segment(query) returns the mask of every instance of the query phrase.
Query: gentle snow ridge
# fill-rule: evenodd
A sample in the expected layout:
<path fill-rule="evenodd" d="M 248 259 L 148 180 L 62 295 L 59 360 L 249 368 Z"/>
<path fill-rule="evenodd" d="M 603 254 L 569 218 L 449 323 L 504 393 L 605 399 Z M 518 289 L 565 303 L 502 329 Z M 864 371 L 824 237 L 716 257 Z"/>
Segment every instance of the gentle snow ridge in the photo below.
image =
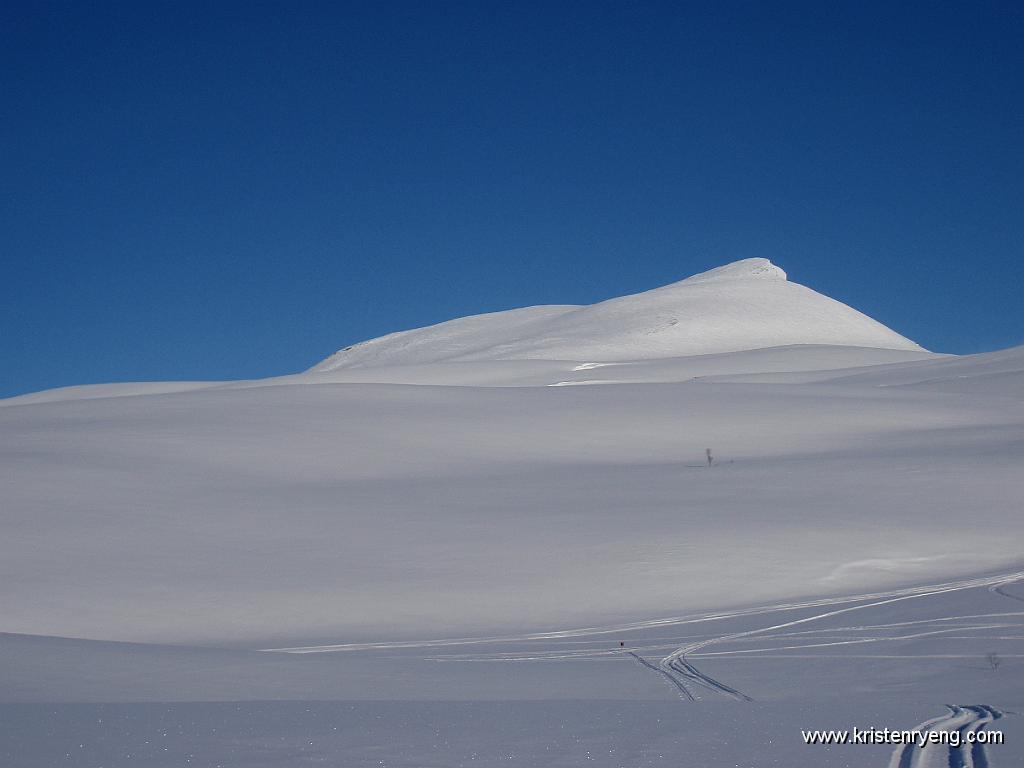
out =
<path fill-rule="evenodd" d="M 540 306 L 461 318 L 431 326 L 395 333 L 347 347 L 310 369 L 318 372 L 385 365 L 404 365 L 448 361 L 519 360 L 530 359 L 606 362 L 720 353 L 798 344 L 834 345 L 921 351 L 921 346 L 852 308 L 787 279 L 786 273 L 765 258 L 736 261 L 663 287 L 586 306 Z"/>

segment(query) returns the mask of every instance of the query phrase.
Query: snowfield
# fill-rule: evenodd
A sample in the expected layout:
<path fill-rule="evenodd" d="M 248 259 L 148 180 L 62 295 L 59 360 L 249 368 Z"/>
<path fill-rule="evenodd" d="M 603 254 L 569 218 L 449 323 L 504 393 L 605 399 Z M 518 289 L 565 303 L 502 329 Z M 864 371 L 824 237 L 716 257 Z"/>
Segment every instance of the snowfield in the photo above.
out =
<path fill-rule="evenodd" d="M 854 310 L 787 280 L 780 268 L 754 258 L 664 288 L 587 307 L 542 307 L 468 318 L 353 345 L 304 373 L 259 381 L 122 384 L 68 388 L 0 401 L 0 606 L 0 761 L 5 765 L 509 765 L 991 766 L 1020 764 L 1024 750 L 1024 552 L 1024 348 L 963 357 L 933 354 Z M 1005 745 L 901 751 L 894 745 L 803 745 L 800 729 L 918 725 L 959 731 L 1004 730 Z"/>

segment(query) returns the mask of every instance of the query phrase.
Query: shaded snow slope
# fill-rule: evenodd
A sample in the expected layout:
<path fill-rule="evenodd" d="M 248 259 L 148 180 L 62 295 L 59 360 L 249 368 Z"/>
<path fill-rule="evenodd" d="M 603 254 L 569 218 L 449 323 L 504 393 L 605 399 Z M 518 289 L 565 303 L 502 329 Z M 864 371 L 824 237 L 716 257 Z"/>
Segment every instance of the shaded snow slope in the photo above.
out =
<path fill-rule="evenodd" d="M 785 272 L 765 259 L 746 259 L 643 293 L 612 299 L 589 306 L 535 307 L 457 319 L 429 327 L 391 334 L 342 349 L 310 370 L 327 371 L 342 368 L 448 361 L 531 359 L 615 361 L 727 352 L 796 344 L 843 345 L 921 351 L 918 345 L 852 308 L 787 279 Z"/>
<path fill-rule="evenodd" d="M 1020 558 L 1024 401 L 893 387 L 708 383 L 701 379 L 679 383 L 497 388 L 351 384 L 260 386 L 0 407 L 0 463 L 3 467 L 0 601 L 6 631 L 132 641 L 232 643 L 261 647 L 578 626 L 976 571 Z M 702 467 L 707 446 L 722 463 L 712 471 Z"/>
<path fill-rule="evenodd" d="M 748 365 L 744 371 L 737 364 L 730 371 L 721 366 L 709 373 L 709 380 L 725 383 L 768 384 L 797 384 L 830 382 L 837 385 L 861 388 L 902 388 L 926 391 L 1009 397 L 1016 399 L 1024 399 L 1024 345 L 993 352 L 962 356 L 925 355 L 915 359 L 886 362 L 879 359 L 856 368 L 844 369 L 839 366 L 822 365 L 819 369 L 790 367 L 762 368 L 761 372 L 753 372 L 754 365 Z M 779 355 L 784 349 L 763 351 Z"/>
<path fill-rule="evenodd" d="M 936 391 L 984 394 L 994 394 L 1024 397 L 1024 345 L 1003 350 L 961 357 L 941 358 L 918 362 L 912 365 L 897 364 L 881 366 L 875 369 L 845 375 L 837 379 L 847 384 L 895 387 L 911 387 Z"/>

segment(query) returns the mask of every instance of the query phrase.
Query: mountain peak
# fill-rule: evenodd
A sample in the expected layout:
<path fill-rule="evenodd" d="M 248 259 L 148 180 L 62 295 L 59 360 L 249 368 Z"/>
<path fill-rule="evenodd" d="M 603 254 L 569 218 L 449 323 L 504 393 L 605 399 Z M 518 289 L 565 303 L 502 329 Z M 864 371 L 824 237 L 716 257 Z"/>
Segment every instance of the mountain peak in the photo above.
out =
<path fill-rule="evenodd" d="M 345 348 L 315 366 L 312 370 L 457 361 L 538 359 L 599 362 L 622 361 L 729 352 L 801 344 L 851 346 L 922 351 L 919 345 L 850 307 L 787 279 L 786 272 L 763 257 L 736 261 L 662 287 L 585 306 L 556 306 L 534 307 L 460 318 L 433 326 L 390 334 Z"/>
<path fill-rule="evenodd" d="M 687 278 L 680 282 L 687 283 L 724 280 L 787 280 L 787 273 L 766 258 L 747 258 L 723 265 Z"/>

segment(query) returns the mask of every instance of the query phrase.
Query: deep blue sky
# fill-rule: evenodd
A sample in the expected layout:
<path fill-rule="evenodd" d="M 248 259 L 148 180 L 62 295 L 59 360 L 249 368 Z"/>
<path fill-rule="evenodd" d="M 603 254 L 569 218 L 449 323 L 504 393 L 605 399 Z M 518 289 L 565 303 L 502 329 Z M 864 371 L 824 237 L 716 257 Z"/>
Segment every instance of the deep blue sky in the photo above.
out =
<path fill-rule="evenodd" d="M 1019 3 L 682 3 L 678 2 L 408 3 L 10 3 L 0 13 L 0 395 L 99 381 L 257 377 L 300 370 L 350 342 L 462 315 L 540 303 L 585 303 L 657 286 L 737 258 L 768 256 L 798 281 L 848 303 L 934 350 L 971 352 L 1024 343 L 1024 17 Z"/>

